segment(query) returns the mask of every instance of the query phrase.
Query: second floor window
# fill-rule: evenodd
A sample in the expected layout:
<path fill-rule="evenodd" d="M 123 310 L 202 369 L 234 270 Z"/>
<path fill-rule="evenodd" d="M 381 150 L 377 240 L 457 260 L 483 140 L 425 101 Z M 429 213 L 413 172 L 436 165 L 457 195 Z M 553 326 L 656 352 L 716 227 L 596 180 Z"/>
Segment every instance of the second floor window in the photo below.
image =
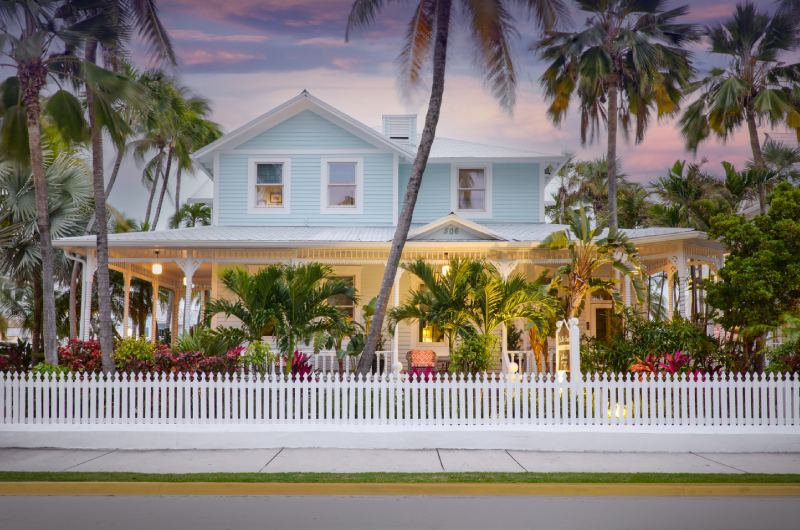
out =
<path fill-rule="evenodd" d="M 283 208 L 284 204 L 284 188 L 283 163 L 256 163 L 256 207 L 263 208 Z"/>
<path fill-rule="evenodd" d="M 330 208 L 354 208 L 357 204 L 357 162 L 328 162 L 327 205 Z"/>
<path fill-rule="evenodd" d="M 459 210 L 474 211 L 486 211 L 486 179 L 485 170 L 482 168 L 471 169 L 467 168 L 462 168 L 458 170 L 457 180 L 457 205 Z"/>

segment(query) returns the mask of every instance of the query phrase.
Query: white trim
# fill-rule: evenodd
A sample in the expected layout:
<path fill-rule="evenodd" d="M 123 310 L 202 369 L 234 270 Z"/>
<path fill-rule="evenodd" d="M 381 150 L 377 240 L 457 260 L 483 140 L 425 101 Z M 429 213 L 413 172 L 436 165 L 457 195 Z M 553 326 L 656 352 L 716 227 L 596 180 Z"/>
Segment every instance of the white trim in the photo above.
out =
<path fill-rule="evenodd" d="M 265 157 L 261 158 L 248 158 L 248 170 L 247 209 L 249 215 L 283 215 L 291 213 L 291 159 L 279 157 Z M 269 164 L 282 164 L 283 205 L 280 207 L 260 207 L 256 206 L 256 168 L 257 164 Z"/>
<path fill-rule="evenodd" d="M 471 164 L 457 163 L 451 164 L 451 183 L 450 192 L 451 212 L 467 218 L 485 219 L 492 217 L 492 204 L 493 200 L 492 189 L 492 164 L 482 163 Z M 462 169 L 481 169 L 484 171 L 485 183 L 485 202 L 483 210 L 463 210 L 458 208 L 458 172 Z"/>
<path fill-rule="evenodd" d="M 212 225 L 219 225 L 219 208 L 220 172 L 220 157 L 219 153 L 215 153 L 213 161 L 213 186 L 212 209 Z"/>
<path fill-rule="evenodd" d="M 320 157 L 320 214 L 347 215 L 362 214 L 364 204 L 364 186 L 363 171 L 364 163 L 363 158 L 357 157 Z M 356 194 L 354 206 L 332 206 L 328 204 L 329 168 L 329 164 L 337 162 L 348 163 L 355 163 L 355 180 Z"/>
<path fill-rule="evenodd" d="M 450 223 L 455 223 L 460 225 L 469 230 L 486 236 L 497 241 L 508 241 L 484 226 L 466 219 L 455 213 L 451 213 L 446 216 L 440 218 L 427 224 L 410 231 L 407 240 L 410 241 L 415 240 Z"/>
<path fill-rule="evenodd" d="M 393 156 L 392 188 L 392 223 L 395 227 L 398 223 L 399 209 L 399 156 L 395 153 Z"/>
<path fill-rule="evenodd" d="M 233 149 L 231 150 L 221 150 L 220 153 L 244 155 L 268 156 L 277 155 L 366 155 L 380 153 L 375 149 Z"/>

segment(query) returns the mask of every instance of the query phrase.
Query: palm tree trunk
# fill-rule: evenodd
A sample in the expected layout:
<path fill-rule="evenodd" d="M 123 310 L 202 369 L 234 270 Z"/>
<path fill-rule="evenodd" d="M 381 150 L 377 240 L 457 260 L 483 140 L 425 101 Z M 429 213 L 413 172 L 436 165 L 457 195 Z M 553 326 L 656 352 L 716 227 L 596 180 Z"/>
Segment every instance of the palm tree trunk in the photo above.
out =
<path fill-rule="evenodd" d="M 159 219 L 167 189 L 171 168 L 172 156 L 173 152 L 172 147 L 170 147 L 167 154 L 167 160 L 163 178 L 163 182 L 153 222 L 150 231 L 155 230 Z"/>
<path fill-rule="evenodd" d="M 108 265 L 108 229 L 106 205 L 106 198 L 103 162 L 102 125 L 98 124 L 95 113 L 95 103 L 93 90 L 87 84 L 86 89 L 86 101 L 90 127 L 92 160 L 92 184 L 94 195 L 97 232 L 96 237 L 97 279 L 99 336 L 102 358 L 102 368 L 105 373 L 114 372 L 114 363 L 112 358 L 113 342 L 113 330 L 111 300 L 111 290 Z M 88 39 L 85 48 L 85 59 L 91 63 L 96 63 L 97 43 L 94 39 Z"/>
<path fill-rule="evenodd" d="M 765 164 L 759 138 L 755 117 L 749 109 L 746 113 L 746 118 L 754 165 L 757 169 L 764 170 Z M 757 189 L 759 204 L 759 210 L 762 215 L 767 213 L 766 184 L 763 180 L 757 184 Z"/>
<path fill-rule="evenodd" d="M 613 237 L 617 234 L 618 226 L 617 203 L 617 141 L 618 103 L 617 80 L 613 78 L 608 88 L 607 132 L 608 136 L 607 143 L 608 187 L 608 209 L 609 235 Z"/>
<path fill-rule="evenodd" d="M 157 168 L 150 191 L 145 215 L 144 224 L 149 226 L 150 217 L 155 194 L 161 174 L 161 170 L 163 158 L 163 147 L 159 149 L 158 158 Z"/>
<path fill-rule="evenodd" d="M 80 266 L 80 262 L 76 261 L 73 264 L 70 282 L 69 305 L 69 335 L 70 339 L 75 339 L 78 333 L 77 326 L 77 291 Z"/>
<path fill-rule="evenodd" d="M 371 326 L 362 355 L 359 361 L 358 368 L 359 373 L 364 374 L 368 373 L 372 365 L 379 335 L 382 328 L 389 296 L 408 234 L 423 175 L 435 135 L 441 109 L 444 86 L 449 27 L 452 4 L 451 0 L 439 0 L 436 9 L 436 31 L 433 61 L 433 75 L 430 98 L 424 127 L 404 198 L 403 205 L 391 246 Z"/>
<path fill-rule="evenodd" d="M 42 306 L 43 348 L 46 362 L 50 364 L 58 364 L 55 307 L 54 268 L 54 254 L 50 233 L 47 191 L 41 141 L 40 116 L 41 110 L 39 98 L 41 90 L 45 83 L 47 71 L 41 61 L 18 62 L 17 74 L 22 92 L 22 97 L 25 107 L 31 167 L 35 192 L 36 216 L 42 266 L 41 286 L 42 290 Z"/>
<path fill-rule="evenodd" d="M 32 292 L 33 304 L 31 334 L 31 343 L 32 351 L 37 352 L 42 351 L 42 327 L 43 313 L 41 267 L 36 267 L 33 273 Z"/>
<path fill-rule="evenodd" d="M 176 173 L 175 196 L 175 210 L 176 214 L 179 211 L 180 207 L 181 179 L 182 177 L 182 168 L 179 163 Z"/>

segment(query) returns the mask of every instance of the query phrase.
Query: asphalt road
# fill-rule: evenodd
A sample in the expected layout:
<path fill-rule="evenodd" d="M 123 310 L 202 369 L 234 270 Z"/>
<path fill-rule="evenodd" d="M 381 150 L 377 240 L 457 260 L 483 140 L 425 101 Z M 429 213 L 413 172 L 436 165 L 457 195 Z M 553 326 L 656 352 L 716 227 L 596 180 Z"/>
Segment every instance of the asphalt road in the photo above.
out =
<path fill-rule="evenodd" d="M 796 497 L 421 497 L 288 497 L 274 496 L 244 497 L 155 496 L 151 497 L 0 497 L 0 528 L 17 530 L 34 529 L 84 530 L 103 529 L 127 530 L 186 529 L 198 530 L 283 529 L 416 529 L 570 529 L 624 530 L 629 529 L 736 529 L 759 530 L 800 528 L 800 500 Z"/>

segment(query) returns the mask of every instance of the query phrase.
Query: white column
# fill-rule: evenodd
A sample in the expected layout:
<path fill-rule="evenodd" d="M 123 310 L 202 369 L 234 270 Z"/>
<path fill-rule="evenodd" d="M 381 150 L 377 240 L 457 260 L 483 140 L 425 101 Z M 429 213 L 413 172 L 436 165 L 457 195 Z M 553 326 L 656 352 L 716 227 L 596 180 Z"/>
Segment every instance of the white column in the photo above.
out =
<path fill-rule="evenodd" d="M 667 293 L 667 303 L 668 315 L 669 319 L 672 319 L 674 314 L 674 272 L 670 269 L 666 271 Z"/>
<path fill-rule="evenodd" d="M 159 302 L 159 281 L 157 277 L 154 277 L 151 283 L 152 285 L 152 307 L 151 330 L 151 340 L 156 343 L 158 338 L 157 321 L 157 317 Z"/>
<path fill-rule="evenodd" d="M 206 290 L 204 289 L 200 289 L 199 294 L 199 307 L 198 316 L 197 320 L 201 324 L 205 316 Z"/>
<path fill-rule="evenodd" d="M 689 276 L 688 267 L 685 258 L 681 255 L 677 264 L 678 273 L 679 291 L 681 293 L 682 303 L 678 310 L 683 317 L 687 319 L 691 317 L 691 295 L 689 291 Z"/>
<path fill-rule="evenodd" d="M 581 373 L 580 360 L 580 331 L 578 318 L 573 317 L 569 319 L 570 353 L 570 371 L 571 377 L 574 375 L 578 375 Z"/>
<path fill-rule="evenodd" d="M 131 335 L 130 330 L 130 300 L 131 274 L 127 271 L 123 271 L 123 309 L 122 336 L 125 338 Z"/>
<path fill-rule="evenodd" d="M 182 333 L 188 333 L 190 326 L 189 318 L 192 301 L 192 290 L 193 276 L 200 266 L 202 262 L 198 260 L 194 260 L 192 251 L 188 251 L 186 258 L 176 262 L 184 273 L 185 281 L 184 298 L 183 321 L 183 325 L 181 329 Z"/>
<path fill-rule="evenodd" d="M 96 257 L 93 253 L 88 253 L 83 264 L 81 292 L 81 314 L 79 334 L 81 340 L 88 340 L 91 333 L 91 311 L 92 289 L 94 274 L 97 268 Z"/>
<path fill-rule="evenodd" d="M 402 364 L 399 360 L 399 336 L 398 323 L 395 327 L 392 339 L 392 370 L 395 375 L 398 375 L 402 369 Z M 393 306 L 396 307 L 400 305 L 400 281 L 404 271 L 402 268 L 398 268 L 394 279 L 392 291 L 393 293 Z"/>
<path fill-rule="evenodd" d="M 631 292 L 632 288 L 632 284 L 630 276 L 626 275 L 624 278 L 624 302 L 627 307 L 631 306 L 632 299 Z"/>

